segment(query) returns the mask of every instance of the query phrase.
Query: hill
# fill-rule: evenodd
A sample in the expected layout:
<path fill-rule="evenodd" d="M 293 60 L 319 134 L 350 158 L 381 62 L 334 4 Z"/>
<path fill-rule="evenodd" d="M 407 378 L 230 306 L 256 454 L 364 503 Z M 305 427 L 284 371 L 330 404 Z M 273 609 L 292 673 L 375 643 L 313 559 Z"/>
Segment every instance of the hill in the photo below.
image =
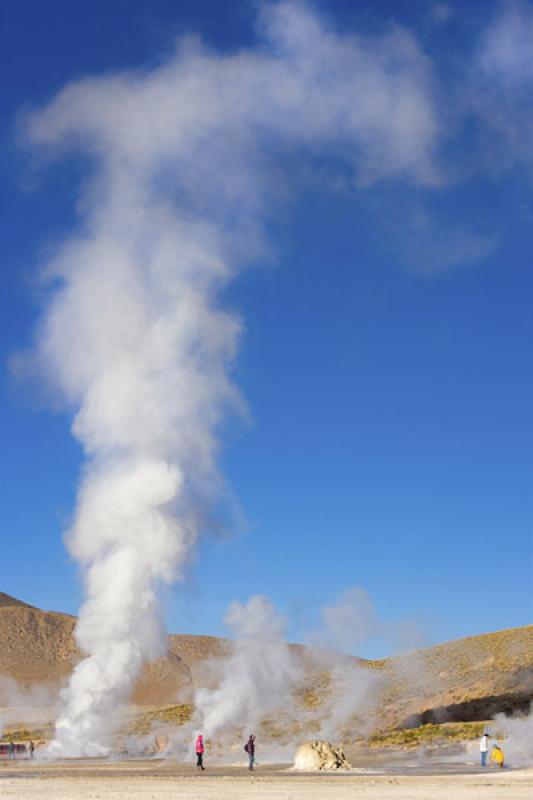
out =
<path fill-rule="evenodd" d="M 74 636 L 76 617 L 61 613 L 40 610 L 2 593 L 0 607 L 0 674 L 12 678 L 24 690 L 39 684 L 47 686 L 52 693 L 65 684 L 73 668 L 83 655 L 77 646 Z M 202 671 L 202 666 L 208 659 L 222 656 L 227 645 L 224 640 L 213 637 L 180 635 L 168 637 L 168 651 L 165 657 L 145 667 L 132 697 L 133 702 L 140 705 L 149 705 L 172 702 L 184 698 L 189 699 Z M 0 704 L 6 702 L 0 686 Z"/>
<path fill-rule="evenodd" d="M 0 608 L 5 606 L 10 607 L 14 606 L 33 607 L 5 593 L 0 592 Z"/>
<path fill-rule="evenodd" d="M 344 659 L 352 666 L 357 665 L 382 677 L 379 702 L 373 713 L 375 727 L 411 728 L 426 724 L 486 720 L 501 712 L 525 711 L 533 697 L 533 625 L 458 640 L 385 660 Z M 73 667 L 82 656 L 74 640 L 75 617 L 57 612 L 42 611 L 7 595 L 0 593 L 0 674 L 16 680 L 19 687 L 26 690 L 42 686 L 55 693 L 65 684 Z M 224 658 L 232 645 L 226 640 L 214 637 L 179 634 L 168 636 L 168 649 L 165 657 L 145 667 L 133 693 L 132 702 L 140 707 L 191 702 L 194 688 L 212 681 L 207 665 L 210 660 Z M 319 709 L 330 688 L 331 675 L 308 668 L 302 694 L 309 707 Z M 294 651 L 306 662 L 306 649 L 294 645 Z M 3 696 L 0 685 L 0 704 L 9 704 L 9 697 Z"/>
<path fill-rule="evenodd" d="M 386 660 L 371 662 L 372 667 L 381 671 L 389 677 L 380 703 L 387 713 L 389 724 L 399 727 L 413 727 L 424 724 L 487 720 L 499 713 L 527 712 L 533 697 L 533 625 L 469 637 L 424 649 Z"/>

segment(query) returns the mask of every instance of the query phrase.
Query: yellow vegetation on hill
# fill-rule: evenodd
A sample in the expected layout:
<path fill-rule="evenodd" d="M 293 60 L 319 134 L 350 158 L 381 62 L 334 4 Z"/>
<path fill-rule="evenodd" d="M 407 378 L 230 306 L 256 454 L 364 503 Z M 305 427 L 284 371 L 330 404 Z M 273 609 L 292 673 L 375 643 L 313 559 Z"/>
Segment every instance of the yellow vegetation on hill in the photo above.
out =
<path fill-rule="evenodd" d="M 353 658 L 345 660 L 350 669 L 359 667 L 381 676 L 380 688 L 375 690 L 374 707 L 365 712 L 365 724 L 383 732 L 375 735 L 377 741 L 401 741 L 406 745 L 437 734 L 452 739 L 477 730 L 482 720 L 490 718 L 500 711 L 524 710 L 533 696 L 533 625 L 463 639 L 412 652 L 394 658 L 371 661 Z M 0 673 L 16 680 L 21 688 L 48 686 L 56 692 L 81 656 L 73 636 L 76 619 L 68 615 L 42 611 L 0 592 Z M 192 712 L 191 700 L 196 687 L 214 684 L 214 673 L 206 667 L 211 661 L 225 659 L 232 644 L 216 637 L 169 635 L 167 656 L 146 666 L 132 695 L 132 702 L 141 708 L 127 720 L 125 727 L 139 733 L 147 732 L 155 722 L 180 725 L 190 719 Z M 331 676 L 327 669 L 313 669 L 306 648 L 291 645 L 291 650 L 301 661 L 306 677 L 295 693 L 296 706 L 307 713 L 306 725 L 310 731 L 317 726 L 333 690 Z M 265 721 L 265 732 L 279 739 L 288 723 L 281 712 Z M 20 740 L 51 733 L 40 724 L 33 731 L 21 723 L 14 727 Z M 9 704 L 9 698 L 0 685 L 0 706 Z M 473 723 L 464 727 L 447 727 L 436 723 Z M 355 737 L 358 728 L 354 717 L 352 728 Z M 400 728 L 408 728 L 402 734 L 390 733 Z"/>

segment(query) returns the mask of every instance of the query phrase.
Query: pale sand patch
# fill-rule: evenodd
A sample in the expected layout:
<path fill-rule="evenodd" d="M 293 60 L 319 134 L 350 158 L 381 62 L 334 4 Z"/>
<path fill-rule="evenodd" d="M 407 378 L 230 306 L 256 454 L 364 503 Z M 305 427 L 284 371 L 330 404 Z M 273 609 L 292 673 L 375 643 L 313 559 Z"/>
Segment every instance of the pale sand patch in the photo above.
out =
<path fill-rule="evenodd" d="M 246 800 L 250 798 L 260 800 L 385 800 L 512 800 L 531 800 L 533 793 L 533 770 L 483 774 L 414 776 L 323 775 L 294 775 L 287 772 L 267 775 L 199 775 L 183 776 L 163 774 L 159 777 L 149 775 L 108 774 L 104 771 L 94 776 L 70 774 L 66 777 L 35 770 L 33 778 L 27 770 L 18 777 L 0 776 L 0 795 L 5 798 L 20 800 L 171 800 Z"/>

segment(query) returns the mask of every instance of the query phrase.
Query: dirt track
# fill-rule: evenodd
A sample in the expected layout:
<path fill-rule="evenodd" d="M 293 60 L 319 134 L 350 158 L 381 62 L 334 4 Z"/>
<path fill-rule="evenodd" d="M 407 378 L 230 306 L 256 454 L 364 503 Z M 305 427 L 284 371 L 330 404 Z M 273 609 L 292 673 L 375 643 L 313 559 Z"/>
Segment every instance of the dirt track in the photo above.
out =
<path fill-rule="evenodd" d="M 241 767 L 217 767 L 198 775 L 191 766 L 168 762 L 95 762 L 80 760 L 74 762 L 46 765 L 24 762 L 14 764 L 4 762 L 0 768 L 0 796 L 20 800 L 115 800 L 168 800 L 178 798 L 185 800 L 247 800 L 254 797 L 263 800 L 345 800 L 352 798 L 364 800 L 486 800 L 528 800 L 533 796 L 533 769 L 497 772 L 492 770 L 484 772 L 467 768 L 464 774 L 458 772 L 437 774 L 379 775 L 358 773 L 324 774 L 295 773 L 281 766 L 261 767 L 252 776 Z"/>

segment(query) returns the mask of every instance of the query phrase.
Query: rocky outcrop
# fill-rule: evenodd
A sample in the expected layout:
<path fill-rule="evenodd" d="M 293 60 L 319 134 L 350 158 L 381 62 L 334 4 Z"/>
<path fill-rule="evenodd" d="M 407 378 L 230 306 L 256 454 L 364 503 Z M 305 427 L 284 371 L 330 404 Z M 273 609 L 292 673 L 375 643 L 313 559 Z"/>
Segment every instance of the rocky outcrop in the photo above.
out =
<path fill-rule="evenodd" d="M 306 742 L 298 747 L 295 757 L 294 764 L 294 768 L 298 770 L 309 771 L 330 771 L 344 769 L 342 770 L 351 769 L 351 764 L 347 761 L 342 747 L 335 747 L 327 741 L 315 740 Z"/>

